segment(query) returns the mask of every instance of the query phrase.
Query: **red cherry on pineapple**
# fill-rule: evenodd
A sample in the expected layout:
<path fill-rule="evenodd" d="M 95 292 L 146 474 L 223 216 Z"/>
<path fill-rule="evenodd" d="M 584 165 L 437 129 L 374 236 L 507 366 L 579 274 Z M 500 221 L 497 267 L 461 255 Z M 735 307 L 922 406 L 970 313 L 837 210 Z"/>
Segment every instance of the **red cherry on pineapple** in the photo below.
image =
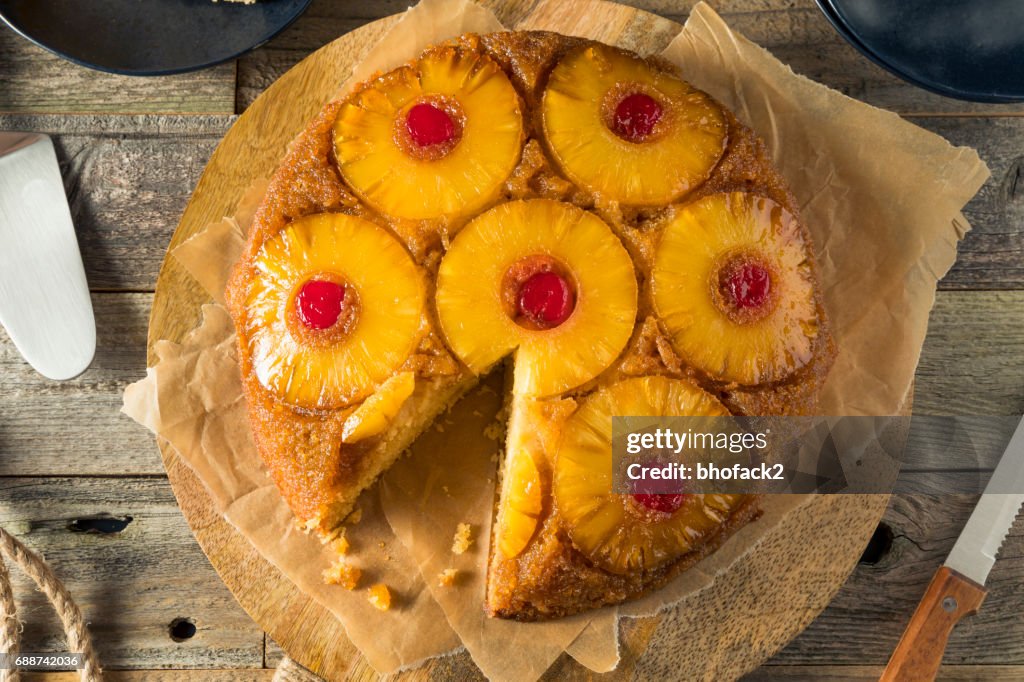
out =
<path fill-rule="evenodd" d="M 671 514 L 678 510 L 683 504 L 689 495 L 681 493 L 673 494 L 660 494 L 634 493 L 632 496 L 634 500 L 646 508 L 653 511 Z"/>
<path fill-rule="evenodd" d="M 743 263 L 728 275 L 726 283 L 728 294 L 734 304 L 740 308 L 756 308 L 762 306 L 769 296 L 771 284 L 769 271 L 764 267 L 755 263 Z"/>
<path fill-rule="evenodd" d="M 297 307 L 299 318 L 307 327 L 317 330 L 326 329 L 336 324 L 341 314 L 345 295 L 345 287 L 335 282 L 320 280 L 310 280 L 303 284 L 297 296 Z"/>
<path fill-rule="evenodd" d="M 455 137 L 455 124 L 449 114 L 442 109 L 430 103 L 420 103 L 413 106 L 408 112 L 406 118 L 406 127 L 413 142 L 420 147 L 425 147 L 447 142 Z"/>
<path fill-rule="evenodd" d="M 614 113 L 613 129 L 615 133 L 624 139 L 631 142 L 640 142 L 649 136 L 662 115 L 662 107 L 654 98 L 642 93 L 635 93 L 622 99 L 617 106 Z"/>
<path fill-rule="evenodd" d="M 522 284 L 519 291 L 518 312 L 542 328 L 553 328 L 565 322 L 574 310 L 575 298 L 571 287 L 565 278 L 554 272 L 544 271 L 533 275 Z"/>

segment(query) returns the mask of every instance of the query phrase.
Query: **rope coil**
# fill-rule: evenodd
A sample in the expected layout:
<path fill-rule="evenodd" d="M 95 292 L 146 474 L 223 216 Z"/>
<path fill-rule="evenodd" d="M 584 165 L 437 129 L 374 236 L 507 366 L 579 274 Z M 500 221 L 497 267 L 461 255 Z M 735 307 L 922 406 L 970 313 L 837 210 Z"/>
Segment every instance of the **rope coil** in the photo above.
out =
<path fill-rule="evenodd" d="M 9 572 L 4 561 L 4 555 L 16 564 L 27 575 L 32 579 L 52 604 L 62 623 L 70 652 L 82 653 L 83 661 L 80 675 L 82 682 L 100 682 L 101 672 L 86 624 L 79 608 L 63 584 L 56 576 L 40 555 L 29 549 L 5 530 L 0 527 L 0 653 L 17 654 L 20 630 Z M 0 670 L 0 682 L 18 682 L 21 675 L 13 668 Z"/>

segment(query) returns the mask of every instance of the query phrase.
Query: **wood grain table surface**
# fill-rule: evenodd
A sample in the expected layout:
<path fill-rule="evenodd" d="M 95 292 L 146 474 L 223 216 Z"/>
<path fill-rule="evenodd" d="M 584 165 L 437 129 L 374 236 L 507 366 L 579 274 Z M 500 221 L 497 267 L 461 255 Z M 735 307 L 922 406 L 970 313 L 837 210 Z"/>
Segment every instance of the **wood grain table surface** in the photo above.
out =
<path fill-rule="evenodd" d="M 102 75 L 65 62 L 5 29 L 0 29 L 0 130 L 39 131 L 54 137 L 93 297 L 98 331 L 97 357 L 88 371 L 70 382 L 47 382 L 26 365 L 0 329 L 0 524 L 43 553 L 74 593 L 89 620 L 103 664 L 113 680 L 269 680 L 283 653 L 242 611 L 201 552 L 176 505 L 152 435 L 119 413 L 123 387 L 145 375 L 147 323 L 156 275 L 170 236 L 211 152 L 239 113 L 265 88 L 299 60 L 346 31 L 405 8 L 407 0 L 314 0 L 307 14 L 273 41 L 236 61 L 193 74 L 147 79 Z M 955 143 L 977 148 L 993 176 L 964 211 L 972 225 L 953 270 L 942 280 L 916 380 L 915 413 L 1007 415 L 1024 413 L 1024 106 L 969 103 L 943 98 L 907 85 L 864 59 L 835 33 L 811 0 L 711 0 L 727 22 L 803 74 L 871 104 L 892 110 Z M 756 680 L 875 680 L 930 579 L 950 548 L 977 499 L 971 496 L 895 497 L 861 562 L 832 604 L 793 642 L 749 678 Z M 1024 680 L 1024 522 L 1018 518 L 989 580 L 990 593 L 980 614 L 961 623 L 950 640 L 940 677 L 958 680 Z M 25 650 L 62 651 L 60 627 L 43 598 L 15 570 Z M 641 0 L 627 3 L 684 22 L 691 0 Z M 78 679 L 72 674 L 50 674 L 37 679 Z"/>

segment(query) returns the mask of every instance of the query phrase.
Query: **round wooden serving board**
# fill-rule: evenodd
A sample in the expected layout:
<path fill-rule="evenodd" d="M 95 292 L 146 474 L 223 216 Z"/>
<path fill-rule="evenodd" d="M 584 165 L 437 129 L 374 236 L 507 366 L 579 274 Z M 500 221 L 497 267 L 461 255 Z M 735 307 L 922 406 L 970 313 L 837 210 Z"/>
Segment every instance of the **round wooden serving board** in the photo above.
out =
<path fill-rule="evenodd" d="M 709 588 L 682 601 L 675 609 L 651 618 L 621 621 L 621 665 L 608 678 L 679 679 L 733 679 L 760 665 L 815 619 L 848 577 L 887 505 L 887 496 L 819 495 L 788 517 L 760 544 L 717 578 Z M 236 122 L 211 157 L 171 241 L 172 249 L 212 222 L 232 214 L 240 197 L 255 180 L 271 176 L 289 143 L 334 93 L 361 56 L 400 18 L 396 15 L 367 25 L 341 37 L 311 55 L 271 85 Z M 164 463 L 181 509 L 206 555 L 245 610 L 294 659 L 329 680 L 377 677 L 331 614 L 297 589 L 217 513 L 201 482 L 164 442 L 159 442 Z M 506 26 L 521 29 L 543 29 L 584 36 L 644 53 L 659 52 L 682 27 L 652 14 L 600 0 L 484 0 Z M 148 337 L 151 364 L 153 345 L 160 339 L 178 341 L 199 322 L 201 305 L 210 299 L 174 259 L 166 256 L 158 278 Z M 472 679 L 481 677 L 467 653 L 436 659 L 400 678 Z M 587 671 L 564 654 L 547 673 L 547 678 L 586 677 Z"/>

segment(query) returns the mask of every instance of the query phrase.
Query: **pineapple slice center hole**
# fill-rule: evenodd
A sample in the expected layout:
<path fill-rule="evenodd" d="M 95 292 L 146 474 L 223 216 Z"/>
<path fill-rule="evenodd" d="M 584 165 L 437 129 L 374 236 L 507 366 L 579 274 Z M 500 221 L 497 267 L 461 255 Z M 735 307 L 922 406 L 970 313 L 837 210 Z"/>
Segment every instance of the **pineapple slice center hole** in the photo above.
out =
<path fill-rule="evenodd" d="M 448 155 L 456 146 L 462 137 L 465 121 L 465 116 L 461 106 L 455 98 L 442 95 L 430 95 L 415 102 L 401 111 L 395 119 L 395 139 L 401 149 L 407 154 L 420 160 L 429 161 L 438 160 Z"/>
<path fill-rule="evenodd" d="M 508 269 L 503 282 L 503 301 L 506 311 L 518 325 L 531 330 L 543 330 L 555 328 L 570 318 L 576 306 L 576 291 L 571 274 L 567 268 L 555 259 L 544 255 L 536 255 L 521 260 Z"/>
<path fill-rule="evenodd" d="M 658 122 L 662 119 L 663 108 L 654 97 L 642 92 L 635 92 L 624 97 L 616 105 L 612 119 L 612 130 L 620 137 L 631 142 L 642 142 L 652 135 Z"/>
<path fill-rule="evenodd" d="M 717 271 L 714 293 L 715 302 L 721 310 L 737 323 L 750 323 L 761 319 L 770 313 L 774 306 L 777 288 L 773 284 L 773 274 L 771 265 L 766 261 L 755 254 L 741 253 L 725 259 L 723 264 Z"/>

